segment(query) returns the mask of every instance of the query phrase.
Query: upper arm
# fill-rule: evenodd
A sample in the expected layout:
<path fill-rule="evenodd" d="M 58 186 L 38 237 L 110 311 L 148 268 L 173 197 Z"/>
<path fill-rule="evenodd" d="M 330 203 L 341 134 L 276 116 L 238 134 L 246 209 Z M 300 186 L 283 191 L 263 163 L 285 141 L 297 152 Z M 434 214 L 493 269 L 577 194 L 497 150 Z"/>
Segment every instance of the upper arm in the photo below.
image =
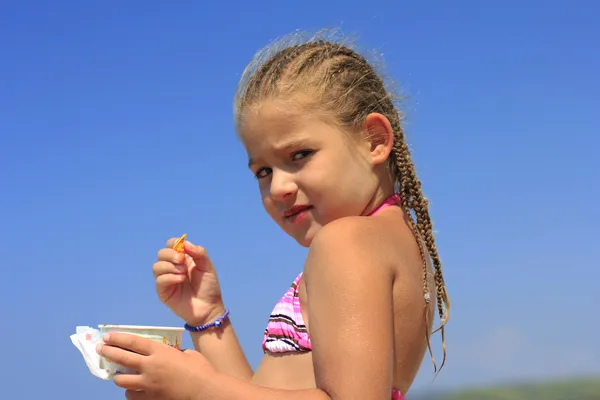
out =
<path fill-rule="evenodd" d="M 393 318 L 392 295 L 393 276 L 389 267 L 378 254 L 377 241 L 372 235 L 368 236 L 357 225 L 360 221 L 350 219 L 335 221 L 322 228 L 313 241 L 307 258 L 304 277 L 308 298 L 308 319 L 310 330 L 316 383 L 318 387 L 328 393 L 332 399 L 384 399 L 390 396 L 393 368 Z"/>

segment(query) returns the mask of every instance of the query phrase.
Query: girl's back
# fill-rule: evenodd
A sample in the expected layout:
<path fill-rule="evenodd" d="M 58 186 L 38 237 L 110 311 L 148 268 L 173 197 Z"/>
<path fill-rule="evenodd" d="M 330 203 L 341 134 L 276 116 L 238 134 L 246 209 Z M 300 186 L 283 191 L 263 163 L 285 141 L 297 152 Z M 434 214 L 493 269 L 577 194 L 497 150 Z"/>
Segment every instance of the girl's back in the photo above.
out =
<path fill-rule="evenodd" d="M 388 289 L 391 295 L 393 334 L 389 339 L 393 341 L 390 361 L 393 365 L 391 381 L 393 387 L 403 394 L 407 393 L 417 373 L 427 347 L 427 333 L 431 328 L 431 323 L 426 323 L 424 318 L 422 261 L 419 249 L 404 212 L 400 207 L 388 207 L 373 214 L 369 217 L 351 218 L 336 222 L 339 232 L 331 234 L 345 235 L 344 240 L 338 241 L 340 248 L 330 247 L 327 250 L 334 258 L 347 250 L 348 229 L 353 230 L 362 247 L 373 259 L 369 265 L 363 266 L 363 273 L 370 274 L 377 270 L 384 278 L 379 282 L 387 282 L 389 286 L 365 288 L 365 295 L 361 302 L 369 304 L 369 298 Z M 254 382 L 259 385 L 292 389 L 305 389 L 317 387 L 312 351 L 281 351 L 273 352 L 266 350 L 263 359 L 254 376 Z M 311 300 L 306 287 L 304 274 L 300 274 L 297 287 L 290 290 L 297 293 L 303 322 L 310 333 L 311 322 L 307 311 L 310 306 Z M 339 332 L 320 332 L 321 335 L 336 335 L 342 340 L 339 351 L 348 351 L 353 348 L 368 345 L 368 343 L 353 343 L 356 337 L 355 332 L 349 332 L 344 339 L 344 326 L 331 326 Z M 367 306 L 360 308 L 371 312 L 373 327 L 379 332 L 386 328 L 377 321 L 386 320 L 377 314 L 384 313 L 389 309 L 371 309 Z M 433 303 L 429 303 L 427 321 L 432 321 L 434 316 Z M 349 264 L 346 272 L 350 273 L 362 267 L 353 263 Z M 350 362 L 358 364 L 364 363 L 364 359 L 356 357 Z M 273 313 L 270 321 L 280 319 L 281 315 Z M 347 308 L 354 308 L 354 303 L 348 301 Z M 338 281 L 343 285 L 344 277 Z M 280 331 L 271 335 L 275 338 Z M 434 283 L 430 279 L 430 287 Z"/>

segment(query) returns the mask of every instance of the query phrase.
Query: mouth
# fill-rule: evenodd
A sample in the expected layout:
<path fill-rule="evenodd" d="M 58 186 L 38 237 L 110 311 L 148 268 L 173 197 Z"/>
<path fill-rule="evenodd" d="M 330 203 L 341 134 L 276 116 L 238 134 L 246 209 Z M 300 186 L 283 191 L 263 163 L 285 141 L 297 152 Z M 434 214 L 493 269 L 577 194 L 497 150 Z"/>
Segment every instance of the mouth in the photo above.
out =
<path fill-rule="evenodd" d="M 283 215 L 285 220 L 292 222 L 296 222 L 310 210 L 314 207 L 307 205 L 302 205 L 300 206 L 295 206 L 286 211 Z"/>

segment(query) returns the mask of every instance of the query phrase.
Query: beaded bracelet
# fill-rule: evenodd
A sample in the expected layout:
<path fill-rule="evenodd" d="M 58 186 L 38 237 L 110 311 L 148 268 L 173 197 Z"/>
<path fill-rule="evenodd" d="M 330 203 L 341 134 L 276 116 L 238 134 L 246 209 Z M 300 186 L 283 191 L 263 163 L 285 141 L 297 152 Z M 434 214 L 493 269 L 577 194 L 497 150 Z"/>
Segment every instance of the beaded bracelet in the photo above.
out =
<path fill-rule="evenodd" d="M 224 313 L 221 317 L 216 318 L 213 322 L 204 325 L 196 326 L 191 326 L 186 323 L 184 327 L 187 331 L 194 332 L 198 332 L 203 331 L 212 327 L 219 327 L 223 324 L 224 320 L 228 317 L 229 313 L 229 309 L 227 307 Z"/>

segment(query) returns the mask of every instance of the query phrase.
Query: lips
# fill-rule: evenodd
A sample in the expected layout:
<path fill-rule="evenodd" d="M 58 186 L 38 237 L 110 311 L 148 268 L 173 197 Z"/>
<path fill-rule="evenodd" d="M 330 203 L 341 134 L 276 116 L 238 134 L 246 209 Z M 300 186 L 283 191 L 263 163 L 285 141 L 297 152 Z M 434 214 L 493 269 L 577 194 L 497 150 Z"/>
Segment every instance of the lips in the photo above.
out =
<path fill-rule="evenodd" d="M 298 205 L 300 206 L 295 206 L 284 212 L 284 218 L 288 219 L 292 219 L 296 216 L 305 211 L 312 209 L 312 206 L 306 205 Z"/>

